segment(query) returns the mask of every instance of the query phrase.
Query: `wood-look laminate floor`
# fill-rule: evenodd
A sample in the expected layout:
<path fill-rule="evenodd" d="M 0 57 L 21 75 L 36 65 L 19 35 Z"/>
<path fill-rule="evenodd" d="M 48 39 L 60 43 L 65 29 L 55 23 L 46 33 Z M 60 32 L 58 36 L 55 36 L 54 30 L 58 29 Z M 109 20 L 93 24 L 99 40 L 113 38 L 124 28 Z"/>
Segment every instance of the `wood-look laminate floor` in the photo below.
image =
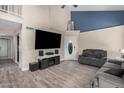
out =
<path fill-rule="evenodd" d="M 79 64 L 78 62 L 74 61 L 67 61 L 61 62 L 61 64 L 53 66 L 43 70 L 38 70 L 34 72 L 26 71 L 22 71 L 18 68 L 17 64 L 16 64 L 10 60 L 0 60 L 0 87 L 11 88 L 15 87 L 18 88 L 52 88 L 85 88 L 89 87 L 89 83 L 92 78 L 93 78 L 95 74 L 98 69 L 99 68 L 97 68 L 90 66 Z"/>

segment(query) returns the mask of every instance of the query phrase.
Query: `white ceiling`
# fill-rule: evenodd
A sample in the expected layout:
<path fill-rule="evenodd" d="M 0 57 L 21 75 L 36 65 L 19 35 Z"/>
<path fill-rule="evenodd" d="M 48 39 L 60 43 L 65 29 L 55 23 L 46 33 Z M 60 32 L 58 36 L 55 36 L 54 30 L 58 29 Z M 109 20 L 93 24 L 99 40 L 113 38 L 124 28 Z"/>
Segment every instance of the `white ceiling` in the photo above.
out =
<path fill-rule="evenodd" d="M 19 23 L 9 21 L 1 19 L 0 20 L 0 35 L 2 33 L 6 34 L 10 34 L 11 35 L 15 33 L 15 32 L 20 30 L 21 26 L 21 24 Z"/>
<path fill-rule="evenodd" d="M 107 10 L 105 11 L 109 10 L 107 11 L 112 10 L 112 11 L 119 10 L 124 10 L 124 5 L 77 5 L 79 6 L 75 8 L 71 5 L 66 5 L 65 9 L 69 9 L 73 11 L 103 11 Z M 60 5 L 60 7 L 61 7 L 61 6 Z"/>

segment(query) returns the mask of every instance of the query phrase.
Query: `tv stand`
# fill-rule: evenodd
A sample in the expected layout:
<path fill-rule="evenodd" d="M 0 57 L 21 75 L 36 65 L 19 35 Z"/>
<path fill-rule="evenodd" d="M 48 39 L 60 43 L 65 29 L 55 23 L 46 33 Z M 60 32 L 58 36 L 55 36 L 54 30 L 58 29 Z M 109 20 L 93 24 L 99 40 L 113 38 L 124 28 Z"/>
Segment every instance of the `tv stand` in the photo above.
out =
<path fill-rule="evenodd" d="M 60 56 L 53 56 L 55 57 L 51 57 L 42 59 L 38 59 L 39 67 L 39 69 L 44 69 L 54 65 L 60 64 Z"/>

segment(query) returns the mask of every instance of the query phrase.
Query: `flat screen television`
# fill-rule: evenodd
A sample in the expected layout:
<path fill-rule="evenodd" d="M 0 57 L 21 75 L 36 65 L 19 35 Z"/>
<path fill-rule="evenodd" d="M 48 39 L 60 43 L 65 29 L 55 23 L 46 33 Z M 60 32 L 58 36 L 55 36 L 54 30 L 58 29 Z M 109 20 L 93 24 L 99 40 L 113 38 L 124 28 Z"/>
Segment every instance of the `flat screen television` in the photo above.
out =
<path fill-rule="evenodd" d="M 61 34 L 50 32 L 36 29 L 35 38 L 35 49 L 49 49 L 56 48 L 60 48 L 61 42 Z"/>

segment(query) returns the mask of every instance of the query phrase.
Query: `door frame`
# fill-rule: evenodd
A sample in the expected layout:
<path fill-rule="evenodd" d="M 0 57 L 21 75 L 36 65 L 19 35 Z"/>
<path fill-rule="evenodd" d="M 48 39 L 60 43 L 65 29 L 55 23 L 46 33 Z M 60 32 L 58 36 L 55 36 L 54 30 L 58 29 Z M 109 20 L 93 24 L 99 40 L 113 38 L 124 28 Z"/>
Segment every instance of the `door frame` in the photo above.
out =
<path fill-rule="evenodd" d="M 17 54 L 17 61 L 19 64 L 20 58 L 20 47 L 19 49 L 20 43 L 20 39 L 19 32 L 16 36 L 17 42 L 17 48 L 16 46 L 17 52 L 16 50 Z"/>
<path fill-rule="evenodd" d="M 64 59 L 67 60 L 77 60 L 78 56 L 77 58 L 78 54 L 78 50 L 77 52 L 78 48 L 77 50 L 78 44 L 78 37 L 76 36 L 67 36 L 66 38 L 65 36 L 64 43 Z M 70 41 L 72 41 L 70 42 L 74 45 L 72 45 L 73 49 L 72 54 L 69 54 L 68 47 L 68 45 Z"/>

